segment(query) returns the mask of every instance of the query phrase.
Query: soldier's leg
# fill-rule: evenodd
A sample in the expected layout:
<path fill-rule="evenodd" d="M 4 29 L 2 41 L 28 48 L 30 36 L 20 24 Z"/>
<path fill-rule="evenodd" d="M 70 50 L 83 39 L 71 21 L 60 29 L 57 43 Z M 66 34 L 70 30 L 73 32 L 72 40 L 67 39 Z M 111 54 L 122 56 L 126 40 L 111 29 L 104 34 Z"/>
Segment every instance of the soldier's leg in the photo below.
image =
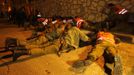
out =
<path fill-rule="evenodd" d="M 113 74 L 114 64 L 115 60 L 114 62 L 114 55 L 110 53 L 112 53 L 116 52 L 114 50 L 116 49 L 112 46 L 110 46 L 106 49 L 109 51 L 105 51 L 104 54 L 105 63 L 104 67 L 105 71 L 108 75 L 112 75 Z"/>
<path fill-rule="evenodd" d="M 38 36 L 40 37 L 36 37 L 27 41 L 28 44 L 35 45 L 40 45 L 48 42 L 48 39 L 44 36 Z"/>
<path fill-rule="evenodd" d="M 88 54 L 88 57 L 90 57 L 88 58 L 93 57 L 93 61 L 102 56 L 104 52 L 105 48 L 105 45 L 103 43 L 99 43 L 101 44 L 97 44 L 93 49 L 92 52 Z M 89 60 L 90 60 L 91 59 L 89 59 Z"/>
<path fill-rule="evenodd" d="M 41 48 L 40 48 L 36 45 L 26 45 L 28 46 L 24 46 L 22 49 L 21 46 L 18 50 L 14 50 L 13 53 L 13 61 L 16 61 L 18 57 L 22 56 L 23 55 L 41 55 L 46 54 L 45 50 Z"/>
<path fill-rule="evenodd" d="M 37 41 L 36 39 L 36 44 L 39 45 L 44 44 L 48 42 L 48 40 L 43 34 L 41 37 L 40 35 Z"/>
<path fill-rule="evenodd" d="M 84 60 L 84 64 L 86 66 L 90 65 L 91 64 L 97 60 L 97 59 L 103 55 L 105 49 L 105 45 L 102 43 L 98 44 L 93 48 L 93 49 L 91 53 L 89 53 L 87 58 L 85 62 Z M 79 67 L 77 67 L 73 66 L 72 65 L 73 69 L 74 69 L 79 72 L 80 70 L 84 71 L 82 70 L 86 68 L 81 65 L 82 63 L 83 64 L 83 62 L 81 63 L 79 63 L 80 62 L 79 61 L 73 64 L 74 65 L 78 66 L 76 65 L 78 64 Z M 80 65 L 80 67 L 79 65 L 79 64 L 81 64 Z"/>
<path fill-rule="evenodd" d="M 45 54 L 57 53 L 58 50 L 59 52 L 59 47 L 56 45 L 52 45 L 45 47 Z"/>
<path fill-rule="evenodd" d="M 52 54 L 57 52 L 59 48 L 58 49 L 57 45 L 52 45 L 42 48 L 34 48 L 30 50 L 29 49 L 29 54 L 33 55 L 37 55 L 48 54 Z"/>
<path fill-rule="evenodd" d="M 102 69 L 104 69 L 104 65 L 105 61 L 103 56 L 102 56 L 100 57 L 96 60 L 96 62 Z"/>
<path fill-rule="evenodd" d="M 30 49 L 30 46 L 28 50 L 28 47 L 26 48 L 27 49 L 19 52 L 14 52 L 13 55 L 13 61 L 17 60 L 18 56 L 29 54 L 30 55 L 41 55 L 46 54 L 57 53 L 58 49 L 59 51 L 60 42 L 59 44 L 57 40 L 56 44 L 50 45 L 46 47 L 42 48 L 35 47 L 33 48 L 31 47 Z"/>
<path fill-rule="evenodd" d="M 26 49 L 24 50 L 14 50 L 12 56 L 13 54 L 13 61 L 14 61 L 18 60 L 16 59 L 23 55 L 29 55 L 29 51 Z"/>

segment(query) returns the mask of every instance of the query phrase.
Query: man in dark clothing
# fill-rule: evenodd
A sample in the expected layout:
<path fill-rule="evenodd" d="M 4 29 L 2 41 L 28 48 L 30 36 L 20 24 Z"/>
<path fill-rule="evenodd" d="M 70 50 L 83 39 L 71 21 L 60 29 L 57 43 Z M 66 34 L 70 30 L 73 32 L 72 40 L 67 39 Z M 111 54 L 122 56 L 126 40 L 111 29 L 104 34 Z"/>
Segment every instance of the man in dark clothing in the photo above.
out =
<path fill-rule="evenodd" d="M 24 27 L 24 24 L 26 20 L 26 16 L 25 12 L 23 8 L 20 8 L 17 13 L 17 18 L 16 16 L 17 19 L 18 27 Z"/>

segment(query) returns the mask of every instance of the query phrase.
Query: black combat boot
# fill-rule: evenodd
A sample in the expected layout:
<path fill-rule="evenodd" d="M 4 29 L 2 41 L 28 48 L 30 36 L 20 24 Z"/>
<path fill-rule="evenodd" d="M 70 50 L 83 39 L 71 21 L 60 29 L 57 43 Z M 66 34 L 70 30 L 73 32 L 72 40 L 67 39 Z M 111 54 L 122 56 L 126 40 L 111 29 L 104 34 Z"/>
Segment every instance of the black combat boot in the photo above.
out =
<path fill-rule="evenodd" d="M 14 50 L 13 53 L 13 62 L 17 60 L 17 58 L 18 58 L 23 55 L 28 55 L 28 53 L 29 55 L 28 50 Z"/>

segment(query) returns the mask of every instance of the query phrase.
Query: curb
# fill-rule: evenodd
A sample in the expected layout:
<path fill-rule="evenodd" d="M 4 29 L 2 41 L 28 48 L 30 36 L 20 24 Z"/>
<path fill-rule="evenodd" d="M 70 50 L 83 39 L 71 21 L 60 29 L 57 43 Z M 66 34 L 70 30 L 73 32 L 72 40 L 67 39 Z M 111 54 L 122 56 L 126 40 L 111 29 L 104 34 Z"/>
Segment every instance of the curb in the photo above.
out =
<path fill-rule="evenodd" d="M 134 35 L 121 33 L 112 33 L 119 38 L 124 42 L 130 43 L 134 44 Z"/>

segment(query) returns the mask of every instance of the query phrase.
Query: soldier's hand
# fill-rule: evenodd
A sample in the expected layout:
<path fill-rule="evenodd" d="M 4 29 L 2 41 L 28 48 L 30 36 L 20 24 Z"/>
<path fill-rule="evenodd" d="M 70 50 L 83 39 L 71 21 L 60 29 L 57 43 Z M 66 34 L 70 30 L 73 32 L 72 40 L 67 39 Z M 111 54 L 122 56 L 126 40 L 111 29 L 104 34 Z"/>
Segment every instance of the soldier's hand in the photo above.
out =
<path fill-rule="evenodd" d="M 84 61 L 80 60 L 76 61 L 75 61 L 72 66 L 74 68 L 79 68 L 85 66 L 85 65 Z"/>

